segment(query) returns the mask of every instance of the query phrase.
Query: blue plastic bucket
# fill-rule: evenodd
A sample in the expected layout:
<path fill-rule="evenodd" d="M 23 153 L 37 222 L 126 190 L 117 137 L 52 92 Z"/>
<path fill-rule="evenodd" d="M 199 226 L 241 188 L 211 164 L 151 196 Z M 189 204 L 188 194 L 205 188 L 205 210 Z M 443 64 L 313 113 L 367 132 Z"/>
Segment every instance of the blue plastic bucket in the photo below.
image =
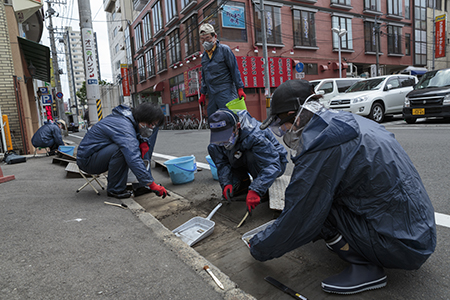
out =
<path fill-rule="evenodd" d="M 74 151 L 75 147 L 73 146 L 59 146 L 58 151 L 59 151 L 66 154 L 73 156 L 74 155 Z"/>
<path fill-rule="evenodd" d="M 206 155 L 206 159 L 210 166 L 210 169 L 214 180 L 219 180 L 217 170 L 217 168 L 214 163 L 211 157 L 210 156 L 209 154 L 207 157 Z"/>
<path fill-rule="evenodd" d="M 181 157 L 169 160 L 164 163 L 166 166 L 173 184 L 181 184 L 190 182 L 194 180 L 194 173 L 197 169 L 195 162 L 195 156 L 187 156 L 185 157 Z"/>

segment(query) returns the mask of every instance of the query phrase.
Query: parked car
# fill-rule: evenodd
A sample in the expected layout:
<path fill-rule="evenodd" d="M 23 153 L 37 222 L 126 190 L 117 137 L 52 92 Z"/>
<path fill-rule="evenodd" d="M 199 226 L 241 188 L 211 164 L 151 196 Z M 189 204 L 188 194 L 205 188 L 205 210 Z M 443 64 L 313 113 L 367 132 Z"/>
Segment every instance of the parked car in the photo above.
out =
<path fill-rule="evenodd" d="M 79 126 L 78 121 L 76 117 L 78 117 L 75 115 L 69 114 L 67 115 L 68 121 L 68 125 L 67 130 L 70 131 L 75 132 L 79 132 Z"/>
<path fill-rule="evenodd" d="M 323 95 L 323 98 L 320 100 L 323 105 L 328 108 L 330 99 L 339 94 L 344 92 L 351 86 L 356 82 L 357 82 L 363 79 L 359 78 L 328 78 L 326 79 L 314 80 L 309 82 L 314 86 L 315 93 Z"/>
<path fill-rule="evenodd" d="M 414 89 L 406 95 L 403 111 L 403 117 L 408 124 L 412 124 L 416 122 L 417 118 L 422 117 L 428 118 L 429 117 L 441 117 L 450 118 L 450 69 L 442 69 L 428 72 L 424 74 Z"/>
<path fill-rule="evenodd" d="M 348 89 L 344 94 L 336 96 L 331 99 L 329 108 L 348 111 L 360 115 L 368 117 L 379 123 L 383 122 L 386 115 L 401 114 L 403 110 L 403 104 L 405 100 L 405 96 L 411 91 L 418 80 L 415 76 L 403 75 L 389 75 L 385 76 L 380 76 L 371 78 L 357 82 Z"/>

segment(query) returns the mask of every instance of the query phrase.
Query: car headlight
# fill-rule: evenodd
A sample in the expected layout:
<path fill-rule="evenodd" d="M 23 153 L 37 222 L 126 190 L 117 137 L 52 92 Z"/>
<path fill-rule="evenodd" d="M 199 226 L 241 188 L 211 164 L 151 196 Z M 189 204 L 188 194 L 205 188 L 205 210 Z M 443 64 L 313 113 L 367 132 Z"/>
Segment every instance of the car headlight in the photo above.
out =
<path fill-rule="evenodd" d="M 450 94 L 446 94 L 443 100 L 443 105 L 450 105 Z"/>
<path fill-rule="evenodd" d="M 355 98 L 352 101 L 353 105 L 354 104 L 361 102 L 368 101 L 366 100 L 370 97 L 368 96 L 363 96 Z"/>
<path fill-rule="evenodd" d="M 408 97 L 405 97 L 404 106 L 405 107 L 410 107 L 410 102 Z"/>

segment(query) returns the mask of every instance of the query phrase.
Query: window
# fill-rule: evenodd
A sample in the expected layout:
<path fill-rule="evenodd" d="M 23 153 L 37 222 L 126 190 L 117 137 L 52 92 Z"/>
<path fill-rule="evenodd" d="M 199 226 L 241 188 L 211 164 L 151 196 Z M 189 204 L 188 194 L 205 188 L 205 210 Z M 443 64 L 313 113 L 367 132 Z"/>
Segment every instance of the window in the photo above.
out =
<path fill-rule="evenodd" d="M 116 37 L 118 33 L 118 29 L 116 26 L 113 31 L 113 37 Z"/>
<path fill-rule="evenodd" d="M 347 6 L 351 6 L 351 0 L 331 0 L 331 3 L 334 4 L 338 4 Z"/>
<path fill-rule="evenodd" d="M 420 1 L 420 4 L 416 0 L 415 9 L 415 22 L 414 27 L 415 25 L 414 36 L 414 65 L 420 65 L 425 66 L 427 63 L 427 28 L 426 23 L 427 19 L 426 10 L 426 6 L 424 1 Z"/>
<path fill-rule="evenodd" d="M 165 0 L 165 4 L 166 22 L 168 23 L 174 18 L 178 15 L 177 10 L 176 4 L 176 0 Z"/>
<path fill-rule="evenodd" d="M 111 15 L 112 20 L 114 20 L 116 17 L 116 13 L 114 10 Z"/>
<path fill-rule="evenodd" d="M 186 102 L 185 92 L 184 79 L 184 74 L 180 74 L 180 75 L 173 77 L 169 79 L 170 91 L 171 104 L 175 104 L 179 103 Z"/>
<path fill-rule="evenodd" d="M 159 31 L 163 29 L 163 22 L 161 6 L 161 2 L 159 0 L 152 8 L 153 26 L 153 30 L 154 34 L 158 33 Z"/>
<path fill-rule="evenodd" d="M 336 82 L 338 90 L 339 93 L 343 93 L 352 85 L 357 81 L 353 80 L 336 80 Z"/>
<path fill-rule="evenodd" d="M 405 9 L 405 19 L 410 19 L 410 0 L 405 0 L 405 5 L 404 3 Z"/>
<path fill-rule="evenodd" d="M 115 46 L 115 53 L 117 54 L 119 51 L 119 46 L 117 43 Z"/>
<path fill-rule="evenodd" d="M 281 33 L 281 16 L 280 7 L 271 6 L 269 5 L 265 5 L 265 21 L 267 41 L 270 44 L 282 44 Z M 261 12 L 255 8 L 255 22 L 256 40 L 258 43 L 262 43 L 261 20 Z"/>
<path fill-rule="evenodd" d="M 305 75 L 318 75 L 318 64 L 316 63 L 309 63 L 307 64 L 306 64 L 304 69 Z"/>
<path fill-rule="evenodd" d="M 151 29 L 150 14 L 148 14 L 143 18 L 142 22 L 143 28 L 143 32 L 144 44 L 145 44 L 151 40 L 152 36 Z"/>
<path fill-rule="evenodd" d="M 320 90 L 323 90 L 325 95 L 326 94 L 333 92 L 333 81 L 328 81 L 326 82 L 325 82 L 321 85 Z"/>
<path fill-rule="evenodd" d="M 388 29 L 388 53 L 391 54 L 402 54 L 402 50 L 401 45 L 402 44 L 401 40 L 402 32 L 402 28 L 398 26 L 395 26 L 389 25 L 387 29 Z"/>
<path fill-rule="evenodd" d="M 147 66 L 147 73 L 148 77 L 151 77 L 155 75 L 155 63 L 153 53 L 153 49 L 151 49 L 145 53 L 145 55 Z"/>
<path fill-rule="evenodd" d="M 410 56 L 411 54 L 411 39 L 410 34 L 406 33 L 408 34 L 405 34 L 405 54 L 406 56 Z"/>
<path fill-rule="evenodd" d="M 70 33 L 71 36 L 75 36 L 77 34 L 73 33 Z"/>
<path fill-rule="evenodd" d="M 413 86 L 415 85 L 415 81 L 413 77 L 399 77 L 400 85 L 400 87 L 406 87 Z"/>
<path fill-rule="evenodd" d="M 181 61 L 181 51 L 179 35 L 179 31 L 180 30 L 176 29 L 169 34 L 169 40 L 168 49 L 170 54 L 171 64 L 173 64 L 179 61 Z"/>
<path fill-rule="evenodd" d="M 376 32 L 376 30 L 374 26 L 376 24 L 373 22 L 364 22 L 364 30 L 365 48 L 365 52 L 371 52 L 375 53 L 377 51 L 376 46 L 376 38 L 378 38 L 378 52 L 381 52 L 380 42 L 380 38 L 379 34 L 377 37 Z"/>
<path fill-rule="evenodd" d="M 134 32 L 135 42 L 136 50 L 139 50 L 142 46 L 142 40 L 141 25 L 139 22 L 138 25 L 134 28 Z"/>
<path fill-rule="evenodd" d="M 402 0 L 387 0 L 388 11 L 388 15 L 397 16 L 402 16 Z"/>
<path fill-rule="evenodd" d="M 121 61 L 119 60 L 117 61 L 116 61 L 115 65 L 115 69 L 120 69 L 120 67 Z"/>
<path fill-rule="evenodd" d="M 390 91 L 391 89 L 395 89 L 400 87 L 400 84 L 398 78 L 391 78 L 386 84 L 386 86 L 390 85 L 390 89 L 389 87 Z"/>
<path fill-rule="evenodd" d="M 247 29 L 245 15 L 245 4 L 240 2 L 227 1 L 227 4 L 223 5 L 222 9 L 218 10 L 218 6 L 215 0 L 211 5 L 204 9 L 203 14 L 204 19 L 208 18 L 208 22 L 214 26 L 218 35 L 220 40 L 229 41 L 234 41 L 247 42 Z"/>
<path fill-rule="evenodd" d="M 128 64 L 132 64 L 132 43 L 129 31 L 127 26 L 127 28 L 128 29 L 124 30 L 126 49 L 126 58 L 125 63 Z M 134 53 L 134 50 L 133 51 Z"/>
<path fill-rule="evenodd" d="M 138 73 L 139 79 L 138 77 L 138 82 L 141 82 L 145 80 L 145 74 L 144 57 L 142 56 L 137 59 L 138 65 Z"/>
<path fill-rule="evenodd" d="M 353 50 L 352 25 L 352 19 L 350 18 L 339 16 L 332 16 L 332 28 L 335 28 L 346 29 L 347 31 L 348 32 L 339 39 L 338 35 L 335 33 L 333 33 L 333 48 L 338 49 L 339 47 L 339 40 L 341 40 L 341 49 Z"/>
<path fill-rule="evenodd" d="M 313 12 L 298 10 L 293 10 L 294 42 L 294 46 L 316 46 L 315 21 L 315 13 Z"/>
<path fill-rule="evenodd" d="M 428 7 L 432 8 L 434 7 L 434 3 L 436 4 L 435 8 L 439 10 L 442 10 L 442 0 L 427 0 L 428 2 Z"/>
<path fill-rule="evenodd" d="M 186 56 L 188 56 L 200 51 L 200 46 L 198 29 L 197 20 L 197 15 L 194 14 L 193 16 L 186 20 L 185 25 L 186 38 L 185 39 L 185 52 Z"/>
<path fill-rule="evenodd" d="M 381 0 L 365 0 L 364 5 L 364 9 L 366 10 L 377 11 L 381 11 Z M 406 0 L 404 1 L 408 1 L 410 0 Z M 388 1 L 389 3 L 389 0 Z"/>
<path fill-rule="evenodd" d="M 156 43 L 155 52 L 155 58 L 157 62 L 158 70 L 158 72 L 160 72 L 167 69 L 167 65 L 165 47 L 165 42 L 166 41 L 162 40 L 157 44 Z"/>
<path fill-rule="evenodd" d="M 196 3 L 198 1 L 192 0 L 181 0 L 181 10 L 182 10 L 187 7 L 192 3 Z"/>

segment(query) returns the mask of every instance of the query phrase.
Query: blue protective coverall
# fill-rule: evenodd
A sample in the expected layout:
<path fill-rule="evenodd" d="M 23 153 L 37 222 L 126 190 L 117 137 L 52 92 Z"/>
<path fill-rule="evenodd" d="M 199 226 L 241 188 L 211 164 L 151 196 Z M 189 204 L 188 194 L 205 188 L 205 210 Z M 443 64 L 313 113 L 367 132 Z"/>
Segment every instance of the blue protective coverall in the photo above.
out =
<path fill-rule="evenodd" d="M 435 250 L 436 242 L 436 231 L 433 207 L 417 171 L 407 154 L 396 140 L 393 134 L 371 120 L 346 112 L 323 110 L 315 115 L 305 128 L 302 134 L 303 141 L 302 150 L 293 160 L 295 165 L 290 183 L 285 192 L 285 208 L 277 220 L 264 231 L 259 233 L 250 240 L 250 251 L 255 259 L 263 261 L 278 257 L 315 239 L 319 234 L 327 218 L 334 218 L 336 228 L 343 236 L 350 246 L 369 261 L 387 268 L 418 269 Z"/>
<path fill-rule="evenodd" d="M 253 179 L 248 189 L 255 191 L 261 196 L 265 194 L 276 178 L 282 175 L 286 169 L 287 159 L 287 153 L 285 148 L 276 139 L 273 134 L 269 129 L 263 130 L 258 129 L 261 123 L 255 119 L 246 111 L 240 111 L 238 115 L 241 125 L 238 139 L 235 146 L 229 150 L 224 147 L 213 144 L 209 144 L 208 151 L 216 166 L 218 171 L 219 182 L 222 188 L 229 184 L 233 185 L 243 179 L 242 176 L 247 177 L 249 172 Z"/>
<path fill-rule="evenodd" d="M 145 167 L 144 161 L 142 160 L 139 146 L 140 142 L 138 138 L 138 124 L 133 118 L 131 109 L 124 105 L 120 105 L 113 109 L 112 113 L 97 123 L 88 131 L 79 145 L 77 151 L 77 163 L 80 169 L 91 174 L 98 174 L 108 171 L 108 192 L 117 193 L 123 192 L 126 188 L 129 167 L 143 186 L 153 182 L 153 179 Z"/>
<path fill-rule="evenodd" d="M 37 148 L 38 147 L 44 148 L 49 147 L 53 150 L 58 148 L 61 145 L 65 145 L 62 139 L 61 130 L 59 126 L 50 121 L 44 122 L 44 125 L 39 128 L 33 136 L 31 140 L 33 146 Z"/>
<path fill-rule="evenodd" d="M 238 67 L 236 58 L 229 46 L 220 44 L 218 40 L 216 43 L 216 47 L 211 58 L 211 60 L 206 52 L 203 53 L 201 62 L 202 68 L 201 94 L 208 94 L 208 99 L 209 97 L 207 112 L 209 116 L 215 112 L 218 108 L 226 108 L 226 103 L 238 98 L 237 89 L 244 87 Z"/>

